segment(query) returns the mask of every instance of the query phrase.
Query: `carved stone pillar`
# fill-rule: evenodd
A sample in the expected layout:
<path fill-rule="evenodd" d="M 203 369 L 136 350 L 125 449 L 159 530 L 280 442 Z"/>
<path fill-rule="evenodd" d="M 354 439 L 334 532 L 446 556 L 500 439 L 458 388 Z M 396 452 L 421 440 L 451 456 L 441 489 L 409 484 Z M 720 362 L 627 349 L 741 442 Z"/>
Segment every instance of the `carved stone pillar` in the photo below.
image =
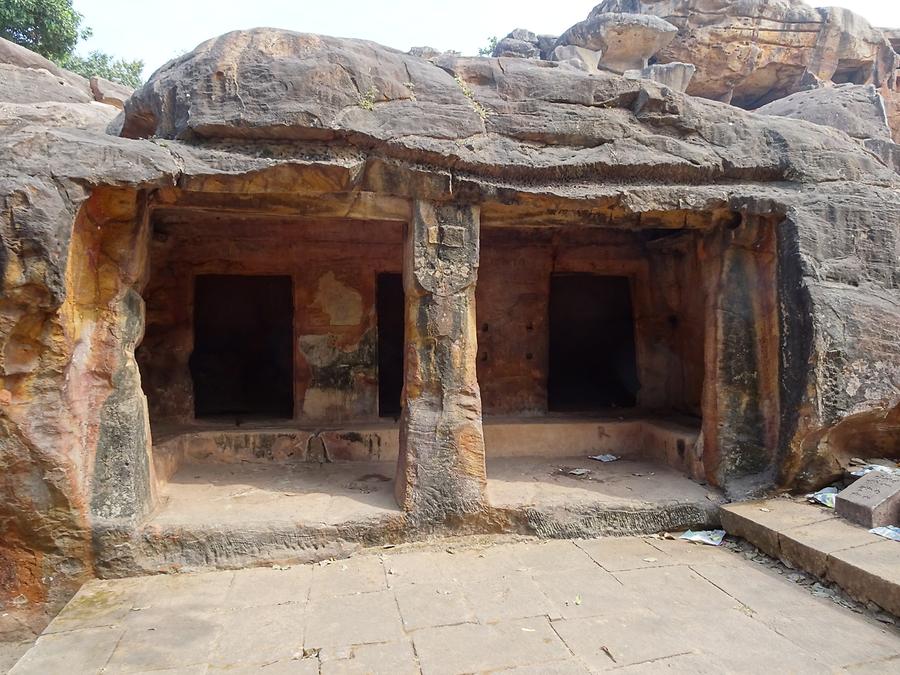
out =
<path fill-rule="evenodd" d="M 476 375 L 476 342 L 475 288 L 478 267 L 480 214 L 478 207 L 416 202 L 405 242 L 404 259 L 404 284 L 406 301 L 405 378 L 400 437 L 400 453 L 395 491 L 399 505 L 418 521 L 437 522 L 483 509 L 486 480 L 481 398 Z"/>

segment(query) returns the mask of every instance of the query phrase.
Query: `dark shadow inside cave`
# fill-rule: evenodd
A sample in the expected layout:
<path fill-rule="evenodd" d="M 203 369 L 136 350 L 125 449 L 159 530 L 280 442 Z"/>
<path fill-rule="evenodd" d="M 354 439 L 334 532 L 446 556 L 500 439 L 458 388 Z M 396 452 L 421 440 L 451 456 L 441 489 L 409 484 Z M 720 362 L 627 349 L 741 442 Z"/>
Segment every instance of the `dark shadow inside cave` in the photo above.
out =
<path fill-rule="evenodd" d="M 570 412 L 584 412 L 613 407 L 632 407 L 636 405 L 638 385 L 633 308 L 629 279 L 625 277 L 584 274 L 554 274 L 551 278 L 549 309 L 550 328 L 549 343 L 548 404 L 549 411 Z"/>
<path fill-rule="evenodd" d="M 194 349 L 189 363 L 194 387 L 195 417 L 236 416 L 292 418 L 293 412 L 293 372 L 292 361 L 293 291 L 291 278 L 287 276 L 202 275 L 195 278 L 194 315 Z"/>

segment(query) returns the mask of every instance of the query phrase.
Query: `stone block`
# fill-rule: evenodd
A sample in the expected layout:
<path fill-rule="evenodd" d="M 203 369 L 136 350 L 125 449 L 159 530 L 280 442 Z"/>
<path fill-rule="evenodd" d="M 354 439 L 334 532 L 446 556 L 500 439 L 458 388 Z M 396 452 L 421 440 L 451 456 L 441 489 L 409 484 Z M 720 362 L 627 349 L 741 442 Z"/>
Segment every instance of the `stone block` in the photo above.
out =
<path fill-rule="evenodd" d="M 871 543 L 874 536 L 867 531 L 837 518 L 825 520 L 798 527 L 778 531 L 780 553 L 779 558 L 820 577 L 825 575 L 828 557 L 836 551 Z"/>
<path fill-rule="evenodd" d="M 870 472 L 836 495 L 835 509 L 838 515 L 867 528 L 900 524 L 900 473 Z"/>
<path fill-rule="evenodd" d="M 800 504 L 784 499 L 775 499 L 752 502 L 738 502 L 722 506 L 720 512 L 722 526 L 728 533 L 747 540 L 769 555 L 779 558 L 780 548 L 778 532 L 834 517 L 830 512 L 805 504 Z"/>
<path fill-rule="evenodd" d="M 882 540 L 863 546 L 859 546 L 836 552 L 829 557 L 826 577 L 836 583 L 852 597 L 863 602 L 873 602 L 893 614 L 900 615 L 900 547 L 897 542 Z"/>

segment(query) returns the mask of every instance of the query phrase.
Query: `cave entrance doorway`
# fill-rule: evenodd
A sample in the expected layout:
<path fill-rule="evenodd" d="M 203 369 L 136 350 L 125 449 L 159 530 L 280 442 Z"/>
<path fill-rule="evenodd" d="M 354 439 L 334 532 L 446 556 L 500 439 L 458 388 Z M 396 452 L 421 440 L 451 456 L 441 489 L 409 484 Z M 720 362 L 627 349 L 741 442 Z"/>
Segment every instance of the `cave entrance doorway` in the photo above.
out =
<path fill-rule="evenodd" d="M 399 418 L 402 407 L 401 403 L 404 367 L 404 334 L 405 324 L 404 315 L 405 301 L 402 274 L 392 273 L 378 274 L 376 304 L 378 340 L 378 402 L 379 418 Z"/>
<path fill-rule="evenodd" d="M 549 342 L 548 409 L 555 412 L 587 412 L 617 407 L 632 407 L 636 405 L 638 385 L 633 306 L 629 278 L 620 276 L 577 274 L 555 274 L 551 276 L 549 307 Z"/>
<path fill-rule="evenodd" d="M 243 418 L 291 418 L 293 414 L 293 287 L 291 276 L 200 275 L 195 278 L 194 299 L 194 348 L 190 363 L 194 394 L 194 412 L 196 418 L 232 417 L 239 421 Z"/>

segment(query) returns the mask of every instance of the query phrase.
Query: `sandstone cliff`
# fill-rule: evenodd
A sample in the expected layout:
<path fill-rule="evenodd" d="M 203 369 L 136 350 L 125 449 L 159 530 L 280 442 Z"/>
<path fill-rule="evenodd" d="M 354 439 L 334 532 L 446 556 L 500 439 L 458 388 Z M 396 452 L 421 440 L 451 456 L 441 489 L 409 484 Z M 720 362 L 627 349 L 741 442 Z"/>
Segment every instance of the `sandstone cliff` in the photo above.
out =
<path fill-rule="evenodd" d="M 259 29 L 226 34 L 167 64 L 126 102 L 122 138 L 106 134 L 77 107 L 95 105 L 87 97 L 0 106 L 0 284 L 0 585 L 4 596 L 57 601 L 95 569 L 98 538 L 108 529 L 137 522 L 154 503 L 147 410 L 133 353 L 142 336 L 151 210 L 176 191 L 196 201 L 235 209 L 249 203 L 366 218 L 388 207 L 403 213 L 416 203 L 418 223 L 458 218 L 470 238 L 482 226 L 512 222 L 571 226 L 586 223 L 627 228 L 717 228 L 715 238 L 735 246 L 716 279 L 719 287 L 743 290 L 713 312 L 720 352 L 703 422 L 706 477 L 737 496 L 759 489 L 814 486 L 839 472 L 839 458 L 863 442 L 897 448 L 900 377 L 900 266 L 900 177 L 844 132 L 794 119 L 758 115 L 724 103 L 685 95 L 657 83 L 535 59 L 435 57 L 430 61 L 362 41 Z M 457 322 L 470 321 L 475 259 L 452 258 L 446 275 L 455 280 L 443 310 Z M 759 222 L 776 223 L 761 268 L 777 286 L 777 307 L 761 307 L 750 291 L 748 256 L 764 245 Z M 474 408 L 436 398 L 421 415 L 457 423 Z M 442 513 L 437 490 L 406 496 L 423 517 Z M 729 78 L 704 92 L 755 97 L 744 80 Z M 778 364 L 759 364 L 754 355 L 759 339 L 777 341 Z M 450 436 L 441 451 L 477 452 L 477 439 Z M 446 375 L 471 387 L 473 373 L 446 361 Z M 470 351 L 469 333 L 461 330 L 457 353 Z M 441 285 L 429 276 L 423 297 Z M 808 16 L 804 8 L 780 3 L 801 17 Z M 425 385 L 440 371 L 420 372 Z M 103 555 L 130 555 L 124 546 Z"/>

